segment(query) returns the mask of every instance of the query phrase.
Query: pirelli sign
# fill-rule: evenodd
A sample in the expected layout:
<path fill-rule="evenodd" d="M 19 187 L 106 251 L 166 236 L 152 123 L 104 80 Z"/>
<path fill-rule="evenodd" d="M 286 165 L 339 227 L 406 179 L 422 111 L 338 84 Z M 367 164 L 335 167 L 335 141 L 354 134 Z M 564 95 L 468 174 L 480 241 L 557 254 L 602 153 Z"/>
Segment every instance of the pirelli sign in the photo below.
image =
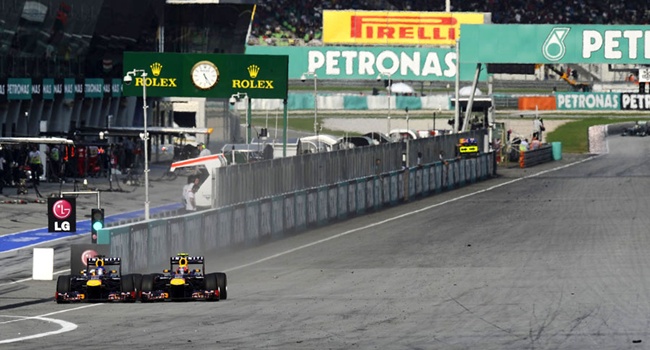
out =
<path fill-rule="evenodd" d="M 149 52 L 124 52 L 124 75 L 131 74 L 135 69 L 136 73 L 129 84 L 123 84 L 123 96 L 142 96 L 144 85 L 148 97 L 185 97 L 230 98 L 233 94 L 246 93 L 249 98 L 287 99 L 288 85 L 288 55 L 202 54 L 163 53 Z"/>
<path fill-rule="evenodd" d="M 325 44 L 385 45 L 438 45 L 442 46 L 455 45 L 456 40 L 460 37 L 460 24 L 482 24 L 490 22 L 490 15 L 482 13 L 415 12 L 357 11 L 343 11 L 323 10 L 323 40 Z"/>

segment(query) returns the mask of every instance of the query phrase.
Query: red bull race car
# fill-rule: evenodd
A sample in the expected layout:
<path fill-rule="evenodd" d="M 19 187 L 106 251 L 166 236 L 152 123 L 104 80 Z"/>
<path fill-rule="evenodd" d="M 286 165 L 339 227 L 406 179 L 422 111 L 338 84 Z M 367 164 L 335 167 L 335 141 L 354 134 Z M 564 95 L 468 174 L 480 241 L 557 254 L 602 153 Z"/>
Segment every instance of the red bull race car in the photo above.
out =
<path fill-rule="evenodd" d="M 140 291 L 140 302 L 169 301 L 194 300 L 219 301 L 227 299 L 227 281 L 226 274 L 222 272 L 203 274 L 205 270 L 204 258 L 201 256 L 190 256 L 185 253 L 181 253 L 170 258 L 170 269 L 163 270 L 163 273 L 156 273 L 142 276 Z"/>
<path fill-rule="evenodd" d="M 114 301 L 135 302 L 137 298 L 136 282 L 140 277 L 132 274 L 121 275 L 121 259 L 118 257 L 113 257 L 95 256 L 87 259 L 86 269 L 82 270 L 79 275 L 62 275 L 58 277 L 55 298 L 57 303 L 88 301 Z"/>

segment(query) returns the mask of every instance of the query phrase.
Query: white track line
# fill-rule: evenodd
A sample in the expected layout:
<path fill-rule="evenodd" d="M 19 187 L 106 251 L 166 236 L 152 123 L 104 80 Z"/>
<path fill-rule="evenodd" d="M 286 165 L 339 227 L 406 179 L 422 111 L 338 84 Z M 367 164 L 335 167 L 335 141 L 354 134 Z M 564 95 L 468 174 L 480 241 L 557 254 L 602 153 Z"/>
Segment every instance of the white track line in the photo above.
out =
<path fill-rule="evenodd" d="M 67 332 L 75 330 L 78 326 L 71 322 L 45 317 L 48 316 L 78 310 L 91 307 L 103 305 L 104 304 L 91 304 L 73 308 L 36 316 L 24 316 L 4 315 L 0 315 L 0 317 L 15 318 L 19 318 L 16 320 L 0 322 L 0 325 L 17 322 L 31 320 L 37 320 L 57 324 L 61 326 L 59 330 L 47 332 L 43 332 L 21 337 L 8 339 L 4 340 L 0 340 L 0 344 L 5 344 L 28 340 L 45 337 L 51 335 L 61 334 Z"/>
<path fill-rule="evenodd" d="M 33 280 L 33 278 L 23 278 L 25 279 L 15 280 L 17 281 L 8 282 L 0 284 L 0 287 L 7 286 L 20 283 L 28 282 Z M 66 270 L 62 270 L 54 272 L 52 273 L 55 275 L 62 274 L 70 271 L 70 269 L 64 269 Z"/>
<path fill-rule="evenodd" d="M 470 193 L 439 203 L 425 207 L 403 214 L 396 216 L 364 226 L 343 232 L 330 237 L 326 238 L 285 251 L 263 258 L 253 262 L 234 267 L 223 271 L 228 272 L 241 269 L 265 262 L 269 260 L 289 254 L 306 248 L 338 238 L 360 231 L 377 226 L 422 212 L 450 203 L 502 187 L 526 179 L 535 177 L 559 170 L 594 159 L 599 156 L 593 156 L 588 158 L 544 171 L 508 181 L 485 189 Z"/>

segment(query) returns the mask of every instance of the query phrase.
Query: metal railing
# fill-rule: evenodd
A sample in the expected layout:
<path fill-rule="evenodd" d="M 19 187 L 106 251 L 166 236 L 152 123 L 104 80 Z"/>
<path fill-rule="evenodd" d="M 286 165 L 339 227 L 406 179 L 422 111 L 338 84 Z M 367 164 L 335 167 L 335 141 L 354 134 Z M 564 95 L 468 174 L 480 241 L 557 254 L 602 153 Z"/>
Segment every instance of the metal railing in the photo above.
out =
<path fill-rule="evenodd" d="M 110 245 L 110 255 L 123 257 L 123 272 L 148 272 L 165 265 L 168 257 L 182 251 L 198 254 L 216 250 L 227 250 L 279 238 L 370 212 L 462 187 L 494 176 L 496 172 L 493 152 L 481 154 L 475 158 L 452 159 L 447 162 L 433 162 L 398 170 L 356 178 L 352 178 L 336 183 L 291 192 L 232 205 L 169 218 L 157 219 L 145 222 L 99 230 L 98 243 Z"/>
<path fill-rule="evenodd" d="M 237 164 L 214 169 L 212 180 L 216 193 L 213 199 L 213 207 L 216 208 L 301 190 L 391 171 L 417 165 L 418 159 L 423 164 L 438 161 L 441 151 L 447 159 L 456 158 L 456 148 L 459 138 L 473 137 L 477 139 L 479 145 L 484 145 L 485 131 L 471 131 L 464 133 L 447 135 L 379 145 L 319 153 L 314 153 L 243 164 Z"/>

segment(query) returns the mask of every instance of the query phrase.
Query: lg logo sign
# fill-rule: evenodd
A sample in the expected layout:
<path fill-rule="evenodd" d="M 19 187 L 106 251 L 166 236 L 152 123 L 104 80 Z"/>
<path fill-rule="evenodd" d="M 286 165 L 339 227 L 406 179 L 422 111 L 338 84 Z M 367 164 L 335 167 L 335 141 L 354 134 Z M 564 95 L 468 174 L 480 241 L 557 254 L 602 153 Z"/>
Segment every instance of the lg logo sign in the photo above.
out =
<path fill-rule="evenodd" d="M 70 232 L 70 221 L 65 221 L 72 213 L 72 205 L 66 199 L 61 199 L 56 201 L 52 207 L 52 213 L 55 218 L 59 220 L 54 222 L 54 230 L 59 231 Z"/>
<path fill-rule="evenodd" d="M 76 205 L 75 198 L 48 198 L 48 226 L 49 232 L 76 232 Z"/>
<path fill-rule="evenodd" d="M 62 199 L 61 200 L 57 200 L 52 207 L 52 212 L 55 217 L 60 220 L 62 220 L 66 219 L 71 215 L 72 211 L 72 206 L 68 200 Z"/>

